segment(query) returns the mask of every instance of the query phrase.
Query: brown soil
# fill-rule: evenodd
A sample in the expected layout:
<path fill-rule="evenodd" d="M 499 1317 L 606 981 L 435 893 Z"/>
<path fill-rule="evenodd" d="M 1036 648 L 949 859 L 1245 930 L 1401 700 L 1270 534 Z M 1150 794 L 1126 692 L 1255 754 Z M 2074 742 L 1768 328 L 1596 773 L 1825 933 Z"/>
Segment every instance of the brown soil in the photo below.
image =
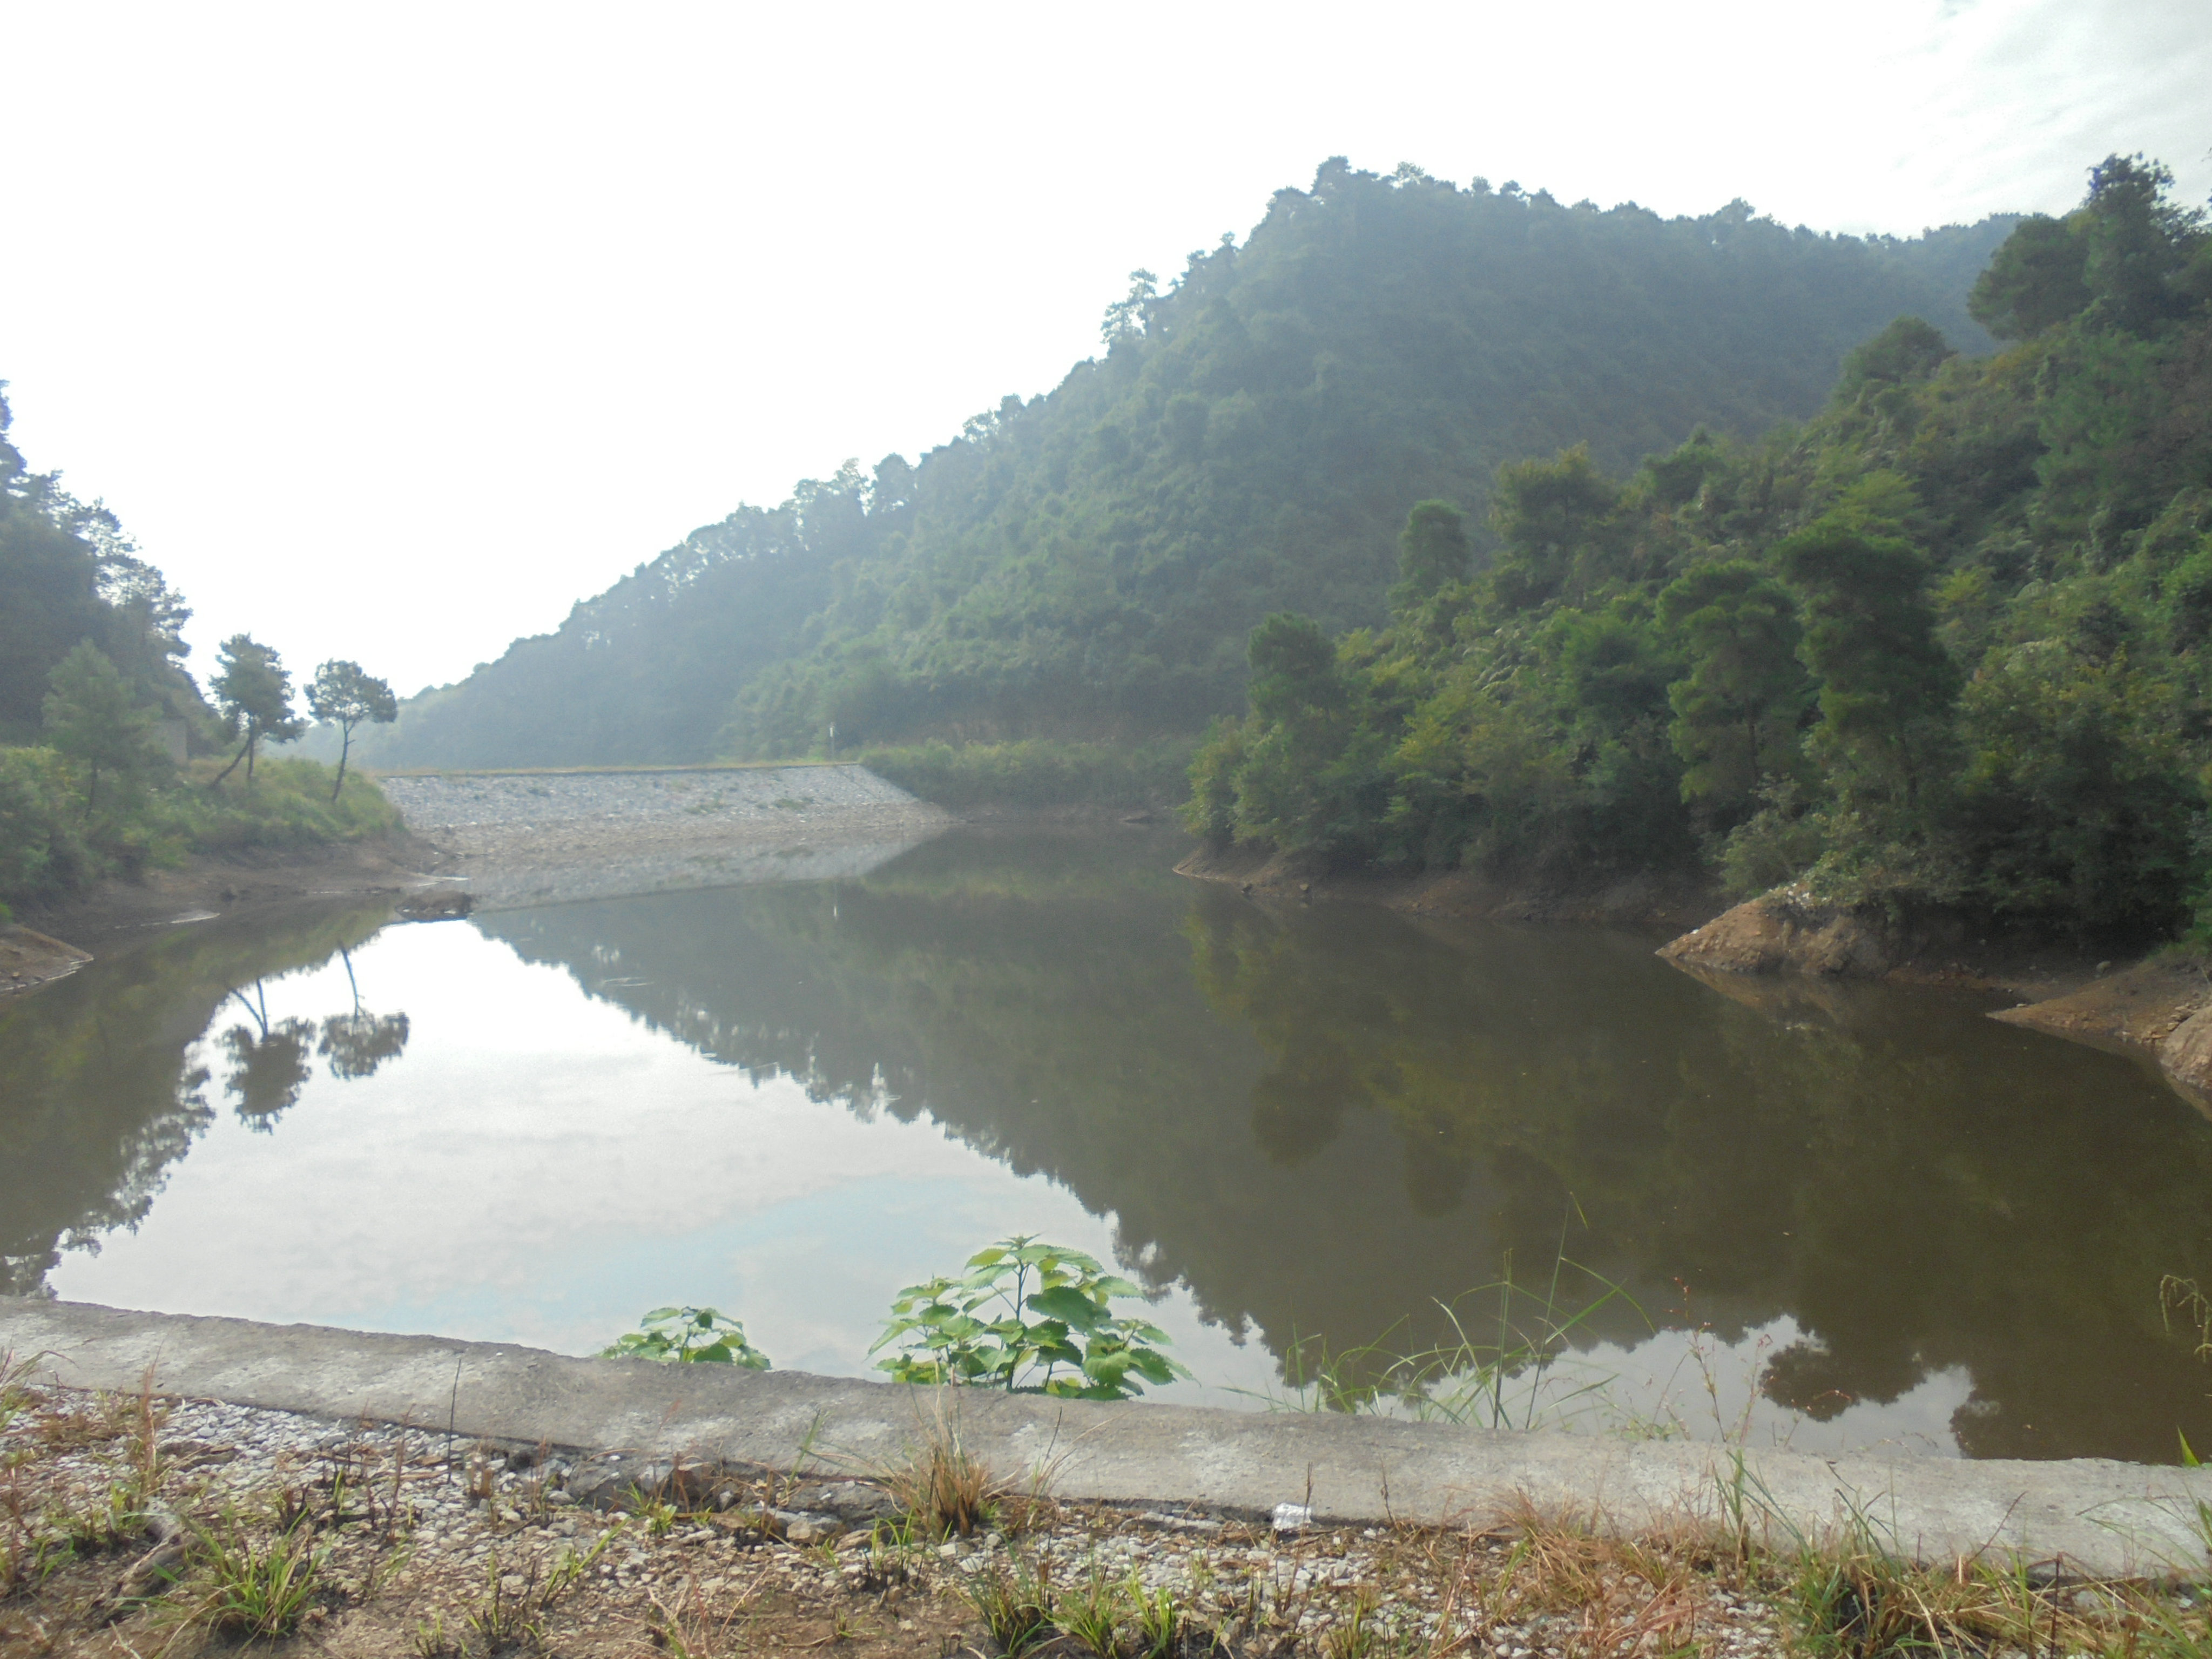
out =
<path fill-rule="evenodd" d="M 2159 1048 L 2212 998 L 2212 981 L 2208 981 L 2205 964 L 2195 958 L 2157 956 L 2120 970 L 2100 974 L 2092 969 L 2086 981 L 2065 990 L 2052 989 L 2042 999 L 1992 1016 L 2003 1022 L 2096 1044 L 2124 1048 Z"/>
<path fill-rule="evenodd" d="M 12 924 L 0 927 L 0 998 L 27 991 L 73 972 L 90 958 L 88 953 L 32 929 Z"/>

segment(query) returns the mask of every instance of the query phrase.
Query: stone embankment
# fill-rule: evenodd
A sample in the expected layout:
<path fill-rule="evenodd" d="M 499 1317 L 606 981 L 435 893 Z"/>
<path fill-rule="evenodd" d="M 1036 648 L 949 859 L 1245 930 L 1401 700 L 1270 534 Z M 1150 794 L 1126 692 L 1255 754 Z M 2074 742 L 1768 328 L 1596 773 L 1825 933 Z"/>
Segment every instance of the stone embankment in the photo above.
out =
<path fill-rule="evenodd" d="M 945 830 L 951 817 L 855 763 L 629 771 L 395 775 L 379 781 L 414 833 L 438 848 L 437 873 L 463 882 L 480 910 L 701 887 L 856 876 Z"/>

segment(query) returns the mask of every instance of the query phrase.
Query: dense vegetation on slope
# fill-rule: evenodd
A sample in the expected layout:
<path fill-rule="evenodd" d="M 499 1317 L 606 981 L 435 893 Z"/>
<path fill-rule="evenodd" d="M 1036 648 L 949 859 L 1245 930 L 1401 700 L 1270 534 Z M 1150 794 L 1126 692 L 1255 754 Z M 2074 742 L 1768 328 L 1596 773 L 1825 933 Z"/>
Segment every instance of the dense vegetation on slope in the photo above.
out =
<path fill-rule="evenodd" d="M 1552 873 L 1716 866 L 1745 893 L 1806 873 L 1815 893 L 1846 900 L 1943 904 L 2088 934 L 2158 934 L 2186 921 L 2207 873 L 2206 763 L 2212 761 L 2212 235 L 2155 165 L 2114 157 L 2095 170 L 2084 206 L 2067 218 L 2022 221 L 1973 289 L 1974 314 L 2014 345 L 1982 361 L 1957 356 L 1927 322 L 1905 318 L 1853 352 L 1823 414 L 1747 443 L 1704 432 L 1617 483 L 1587 448 L 1504 468 L 1491 501 L 1496 555 L 1479 568 L 1453 507 L 1427 502 L 1407 522 L 1389 623 L 1330 638 L 1324 620 L 1282 613 L 1253 633 L 1249 718 L 1223 724 L 1194 762 L 1192 820 L 1206 832 L 1337 858 Z"/>
<path fill-rule="evenodd" d="M 356 775 L 338 787 L 319 764 L 298 758 L 254 768 L 259 741 L 295 731 L 289 678 L 273 653 L 242 635 L 226 642 L 213 685 L 221 708 L 211 707 L 182 664 L 188 651 L 179 631 L 191 613 L 103 507 L 77 501 L 52 475 L 32 472 L 10 440 L 11 411 L 0 396 L 0 921 L 9 905 L 75 893 L 99 877 L 173 860 L 186 850 L 309 842 L 383 832 L 398 821 L 374 785 Z M 232 768 L 191 757 L 244 738 L 245 783 L 217 789 Z"/>
<path fill-rule="evenodd" d="M 1966 290 L 2009 222 L 1942 230 L 1910 241 L 1826 236 L 1759 219 L 1741 203 L 1695 220 L 1559 201 L 1513 186 L 1460 188 L 1407 168 L 1387 179 L 1328 162 L 1309 191 L 1281 191 L 1246 242 L 1198 253 L 1164 293 L 1146 272 L 1106 318 L 1107 349 L 1036 400 L 1007 399 L 918 465 L 890 456 L 868 474 L 850 465 L 771 512 L 747 507 L 696 534 L 458 686 L 425 694 L 366 753 L 381 764 L 514 765 L 817 752 L 834 721 L 840 744 L 1141 737 L 1196 730 L 1241 702 L 1244 633 L 1268 611 L 1293 605 L 1334 628 L 1382 621 L 1396 524 L 1424 496 L 1479 501 L 1501 461 L 1583 441 L 1600 466 L 1625 469 L 1698 425 L 1745 435 L 1816 410 L 1846 350 L 1906 310 L 1975 343 Z"/>
<path fill-rule="evenodd" d="M 157 570 L 140 558 L 112 514 L 99 504 L 86 505 L 62 489 L 58 476 L 33 472 L 11 440 L 12 413 L 0 394 L 0 745 L 38 742 L 51 675 L 74 647 L 88 640 L 119 670 L 138 696 L 174 718 L 205 712 L 200 694 L 179 665 L 188 651 L 180 633 L 191 613 Z"/>

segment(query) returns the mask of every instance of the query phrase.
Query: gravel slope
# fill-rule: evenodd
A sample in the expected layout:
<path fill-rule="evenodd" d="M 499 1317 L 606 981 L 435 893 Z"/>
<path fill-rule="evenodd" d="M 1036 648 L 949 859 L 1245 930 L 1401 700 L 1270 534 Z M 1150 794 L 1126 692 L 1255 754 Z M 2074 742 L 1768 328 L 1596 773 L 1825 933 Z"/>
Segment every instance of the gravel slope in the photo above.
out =
<path fill-rule="evenodd" d="M 470 774 L 386 777 L 380 781 L 415 833 L 440 848 L 437 872 L 466 884 L 481 910 L 668 890 L 860 875 L 939 832 L 953 821 L 948 814 L 854 763 L 588 773 Z"/>

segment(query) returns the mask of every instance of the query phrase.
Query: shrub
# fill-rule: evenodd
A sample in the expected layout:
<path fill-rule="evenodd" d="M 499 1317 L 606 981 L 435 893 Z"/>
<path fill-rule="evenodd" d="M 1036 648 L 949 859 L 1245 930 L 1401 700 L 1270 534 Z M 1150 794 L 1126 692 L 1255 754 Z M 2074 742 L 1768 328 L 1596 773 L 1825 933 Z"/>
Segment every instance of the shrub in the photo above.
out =
<path fill-rule="evenodd" d="M 639 1330 L 626 1333 L 601 1352 L 600 1358 L 644 1358 L 662 1362 L 720 1363 L 763 1371 L 772 1368 L 769 1357 L 749 1344 L 741 1322 L 709 1308 L 669 1306 L 651 1310 L 641 1318 Z"/>
<path fill-rule="evenodd" d="M 1136 1285 L 1105 1272 L 1095 1259 L 1083 1253 L 1015 1235 L 969 1257 L 965 1274 L 957 1279 L 939 1276 L 901 1291 L 892 1304 L 893 1316 L 870 1352 L 896 1343 L 905 1350 L 879 1363 L 896 1382 L 923 1384 L 971 1384 L 1066 1397 L 1126 1399 L 1142 1394 L 1139 1378 L 1161 1385 L 1192 1373 L 1159 1351 L 1171 1340 L 1150 1322 L 1111 1313 L 1110 1300 L 1142 1296 Z M 1055 1376 L 1062 1365 L 1073 1375 Z"/>
<path fill-rule="evenodd" d="M 219 769 L 212 759 L 194 763 L 187 780 L 195 787 L 169 793 L 161 799 L 170 823 L 199 851 L 229 851 L 253 848 L 295 848 L 337 841 L 357 840 L 392 832 L 401 826 L 401 817 L 370 778 L 349 771 L 335 801 L 331 798 L 332 769 L 306 758 L 263 762 L 251 784 L 234 778 L 217 787 L 204 787 Z"/>
<path fill-rule="evenodd" d="M 40 748 L 0 749 L 0 900 L 21 902 L 73 890 L 101 872 L 101 866 L 81 834 L 74 796 L 64 761 L 52 750 Z"/>

